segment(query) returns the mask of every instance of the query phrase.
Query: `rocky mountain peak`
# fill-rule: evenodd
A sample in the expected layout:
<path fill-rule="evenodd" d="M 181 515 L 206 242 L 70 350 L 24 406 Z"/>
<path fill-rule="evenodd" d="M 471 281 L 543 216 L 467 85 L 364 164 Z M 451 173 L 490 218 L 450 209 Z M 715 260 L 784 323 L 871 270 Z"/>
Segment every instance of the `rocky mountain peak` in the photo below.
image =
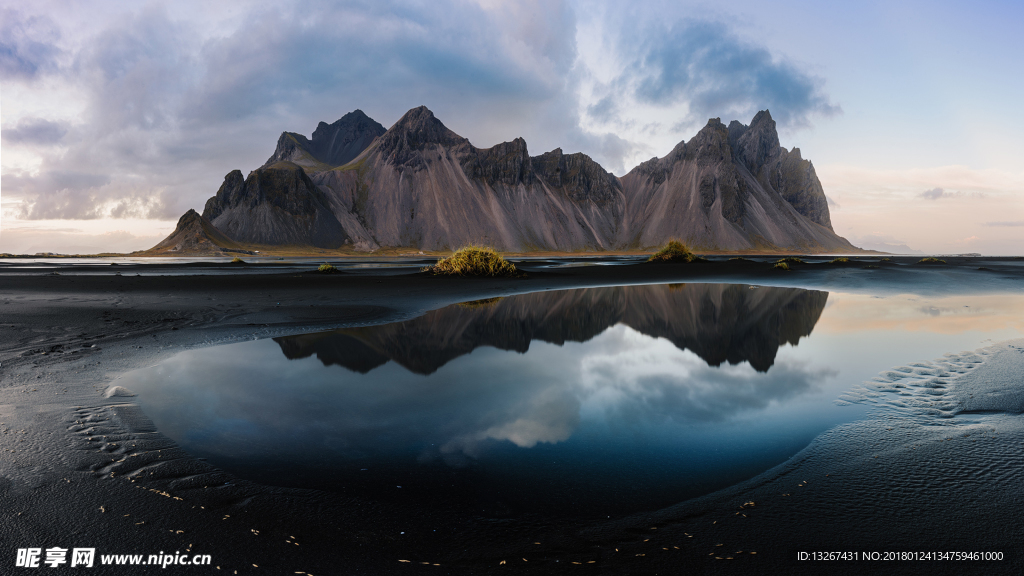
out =
<path fill-rule="evenodd" d="M 378 149 L 390 160 L 398 164 L 407 164 L 415 160 L 415 152 L 423 150 L 427 145 L 435 144 L 450 148 L 461 147 L 471 148 L 467 140 L 450 130 L 424 105 L 410 110 L 382 136 Z"/>
<path fill-rule="evenodd" d="M 696 136 L 686 143 L 685 152 L 683 158 L 697 161 L 698 165 L 704 166 L 724 162 L 732 162 L 732 151 L 729 141 L 729 130 L 718 118 L 711 118 L 706 126 L 700 130 Z"/>
<path fill-rule="evenodd" d="M 298 133 L 284 132 L 280 136 L 274 153 L 263 166 L 267 167 L 282 161 L 292 162 L 309 169 L 320 170 L 343 165 L 355 158 L 361 152 L 376 138 L 385 133 L 384 127 L 367 116 L 359 109 L 347 114 L 332 124 L 320 122 L 313 134 L 311 140 Z"/>
<path fill-rule="evenodd" d="M 750 124 L 735 141 L 734 147 L 738 159 L 755 175 L 759 173 L 763 167 L 777 157 L 780 151 L 780 144 L 775 122 L 767 109 L 756 114 Z"/>

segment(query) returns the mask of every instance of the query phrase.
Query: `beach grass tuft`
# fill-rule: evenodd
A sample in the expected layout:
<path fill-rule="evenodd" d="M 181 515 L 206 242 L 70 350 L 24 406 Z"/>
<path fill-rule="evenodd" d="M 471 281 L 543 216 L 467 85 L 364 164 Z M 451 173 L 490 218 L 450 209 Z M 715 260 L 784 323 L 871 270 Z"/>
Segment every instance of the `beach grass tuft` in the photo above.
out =
<path fill-rule="evenodd" d="M 838 257 L 836 258 L 835 258 L 828 263 L 832 264 L 848 264 L 852 261 L 847 257 Z"/>
<path fill-rule="evenodd" d="M 476 246 L 468 246 L 458 250 L 448 257 L 439 259 L 435 265 L 426 267 L 423 271 L 438 275 L 501 277 L 513 277 L 522 276 L 513 264 L 505 260 L 501 255 L 491 248 Z"/>
<path fill-rule="evenodd" d="M 708 260 L 696 255 L 684 244 L 677 240 L 671 240 L 665 246 L 649 257 L 648 262 L 683 262 L 687 263 L 698 262 L 708 262 Z"/>
<path fill-rule="evenodd" d="M 795 257 L 785 257 L 776 261 L 778 263 L 793 264 L 805 264 L 806 262 L 799 258 Z"/>
<path fill-rule="evenodd" d="M 780 260 L 774 264 L 773 269 L 783 270 L 784 271 L 788 271 L 791 269 L 788 263 L 784 260 Z"/>
<path fill-rule="evenodd" d="M 932 257 L 925 257 L 920 260 L 917 264 L 946 264 L 946 261 L 938 258 Z"/>
<path fill-rule="evenodd" d="M 502 297 L 492 297 L 494 298 L 489 298 L 464 302 L 458 304 L 459 307 L 473 309 L 484 308 L 488 308 L 498 305 L 496 304 L 504 298 Z"/>
<path fill-rule="evenodd" d="M 328 263 L 324 263 L 319 266 L 317 270 L 318 273 L 331 274 L 339 272 L 338 268 Z"/>
<path fill-rule="evenodd" d="M 234 257 L 232 261 L 231 260 L 231 264 L 245 264 L 246 262 L 242 259 L 238 257 Z"/>

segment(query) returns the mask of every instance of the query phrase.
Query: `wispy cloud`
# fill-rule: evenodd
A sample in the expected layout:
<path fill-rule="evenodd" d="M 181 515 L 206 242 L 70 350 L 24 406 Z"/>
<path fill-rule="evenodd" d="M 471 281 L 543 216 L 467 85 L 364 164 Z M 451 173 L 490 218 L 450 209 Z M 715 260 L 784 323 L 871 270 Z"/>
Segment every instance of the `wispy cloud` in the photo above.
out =
<path fill-rule="evenodd" d="M 1024 220 L 1020 221 L 994 221 L 986 222 L 984 226 L 997 227 L 1024 227 Z"/>

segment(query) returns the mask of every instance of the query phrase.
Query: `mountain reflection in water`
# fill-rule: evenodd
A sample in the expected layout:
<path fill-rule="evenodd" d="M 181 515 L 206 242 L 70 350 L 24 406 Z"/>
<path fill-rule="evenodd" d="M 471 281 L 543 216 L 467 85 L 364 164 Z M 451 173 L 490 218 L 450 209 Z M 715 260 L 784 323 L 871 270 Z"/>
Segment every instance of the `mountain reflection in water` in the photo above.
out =
<path fill-rule="evenodd" d="M 829 293 L 790 288 L 751 287 L 731 284 L 675 284 L 595 288 L 536 293 L 446 307 L 406 322 L 275 339 L 288 359 L 300 359 L 314 355 L 326 365 L 338 365 L 363 374 L 392 360 L 416 374 L 431 374 L 452 360 L 483 346 L 526 353 L 534 340 L 561 345 L 568 341 L 586 342 L 618 323 L 649 336 L 666 339 L 680 349 L 692 351 L 711 366 L 748 361 L 755 370 L 766 373 L 773 364 L 779 347 L 784 344 L 796 345 L 802 337 L 809 336 L 824 308 Z"/>
<path fill-rule="evenodd" d="M 856 412 L 835 406 L 823 391 L 838 371 L 795 345 L 809 335 L 825 309 L 828 293 L 797 289 L 695 284 L 595 288 L 530 294 L 446 307 L 407 322 L 250 342 L 184 352 L 152 368 L 127 375 L 121 384 L 139 393 L 139 402 L 160 430 L 190 452 L 240 476 L 268 484 L 324 489 L 383 499 L 412 498 L 421 505 L 466 506 L 494 515 L 534 512 L 607 515 L 656 508 L 733 484 L 785 460 L 821 431 Z"/>

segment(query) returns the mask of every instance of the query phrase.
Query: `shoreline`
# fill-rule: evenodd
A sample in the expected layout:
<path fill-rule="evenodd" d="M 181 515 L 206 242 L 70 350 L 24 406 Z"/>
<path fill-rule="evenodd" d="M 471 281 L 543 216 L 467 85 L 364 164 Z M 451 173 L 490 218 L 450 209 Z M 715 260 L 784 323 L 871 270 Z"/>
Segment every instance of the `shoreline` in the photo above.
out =
<path fill-rule="evenodd" d="M 156 431 L 129 397 L 102 396 L 118 375 L 155 363 L 182 350 L 238 341 L 409 319 L 456 302 L 563 288 L 673 282 L 727 282 L 886 294 L 1021 292 L 1024 267 L 992 258 L 992 271 L 979 271 L 970 263 L 931 267 L 899 264 L 882 268 L 810 265 L 787 272 L 773 271 L 764 262 L 751 264 L 590 266 L 536 270 L 526 279 L 439 278 L 416 273 L 383 274 L 373 269 L 329 276 L 275 271 L 272 266 L 253 265 L 247 274 L 130 276 L 147 265 L 125 265 L 92 273 L 51 275 L 59 266 L 32 268 L 1 266 L 0 428 L 7 457 L 0 466 L 0 485 L 8 518 L 0 532 L 9 549 L 30 546 L 106 546 L 105 553 L 150 553 L 187 549 L 213 556 L 213 564 L 243 573 L 407 573 L 418 562 L 440 563 L 447 573 L 487 573 L 505 568 L 499 560 L 534 557 L 529 573 L 564 573 L 563 563 L 598 561 L 610 573 L 674 569 L 687 557 L 697 573 L 722 573 L 722 567 L 702 547 L 713 543 L 689 528 L 737 514 L 732 501 L 751 489 L 740 485 L 660 511 L 588 527 L 561 525 L 540 530 L 527 519 L 503 523 L 399 507 L 311 491 L 266 487 L 235 479 L 185 454 Z M 848 498 L 865 488 L 825 491 L 811 504 L 757 504 L 762 523 L 734 529 L 736 544 L 760 538 L 757 565 L 737 564 L 734 570 L 819 571 L 761 546 L 768 534 L 790 547 L 800 542 L 779 536 L 829 511 L 829 503 L 847 507 L 842 516 L 869 526 L 872 516 Z M 987 498 L 1005 508 L 993 514 L 1015 515 L 1012 482 Z M 768 490 L 803 468 L 779 471 L 753 489 Z M 1020 554 L 1004 546 L 1015 560 L 984 568 L 989 573 L 1020 568 Z M 999 363 L 981 365 L 987 373 L 1022 355 L 1007 347 Z M 919 567 L 901 564 L 899 570 L 953 570 L 956 565 L 925 563 Z M 694 534 L 702 550 L 666 551 L 689 537 Z M 967 535 L 976 543 L 1002 529 L 996 526 Z M 873 429 L 834 429 L 823 435 L 870 434 Z M 815 544 L 839 544 L 834 531 L 820 534 Z M 838 569 L 855 573 L 883 566 L 851 564 Z M 418 533 L 415 544 L 404 543 L 395 533 Z M 615 547 L 631 551 L 629 561 L 610 552 Z M 1001 435 L 1017 434 L 1011 424 L 1003 423 Z M 935 451 L 947 446 L 937 439 L 926 440 Z M 1004 440 L 976 436 L 983 445 Z M 870 478 L 859 476 L 860 486 L 872 487 Z M 113 568 L 95 573 L 131 573 Z M 850 459 L 849 470 L 865 468 Z M 869 541 L 881 547 L 880 536 Z"/>

